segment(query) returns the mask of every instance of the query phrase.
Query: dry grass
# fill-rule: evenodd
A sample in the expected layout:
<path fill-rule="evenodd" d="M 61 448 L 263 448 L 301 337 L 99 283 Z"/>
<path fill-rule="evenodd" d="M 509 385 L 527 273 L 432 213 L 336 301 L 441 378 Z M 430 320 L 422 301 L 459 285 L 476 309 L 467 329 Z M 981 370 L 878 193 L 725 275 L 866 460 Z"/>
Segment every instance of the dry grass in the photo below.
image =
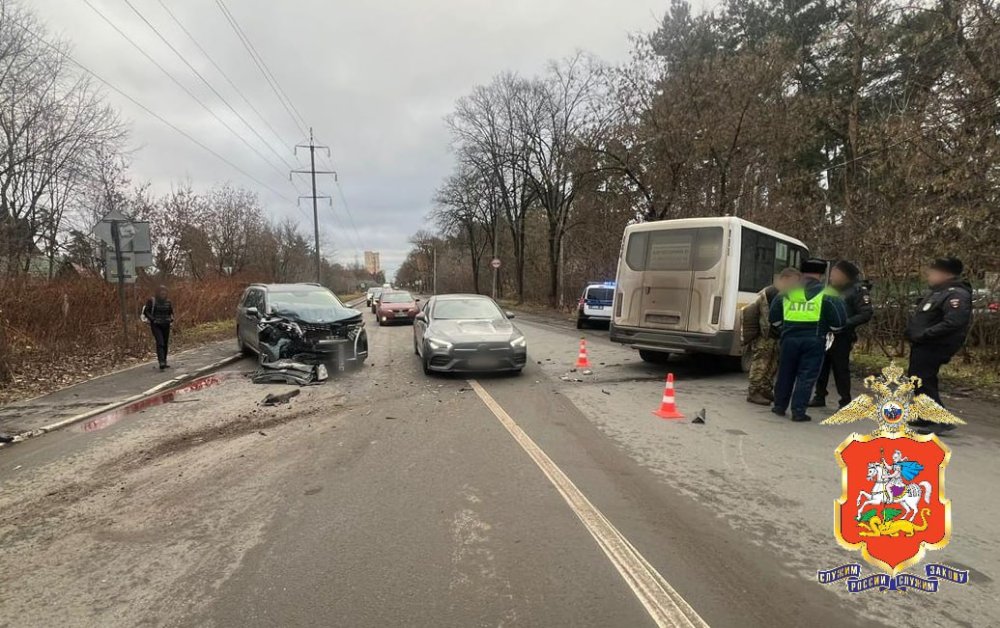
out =
<path fill-rule="evenodd" d="M 32 395 L 73 383 L 146 358 L 150 348 L 148 329 L 137 319 L 142 304 L 155 289 L 154 281 L 127 287 L 126 309 L 129 319 L 127 335 L 123 329 L 116 287 L 98 279 L 43 281 L 25 279 L 0 283 L 0 402 Z M 169 285 L 177 317 L 176 344 L 182 348 L 231 334 L 234 309 L 245 283 L 234 279 L 226 278 L 200 282 L 177 282 Z"/>

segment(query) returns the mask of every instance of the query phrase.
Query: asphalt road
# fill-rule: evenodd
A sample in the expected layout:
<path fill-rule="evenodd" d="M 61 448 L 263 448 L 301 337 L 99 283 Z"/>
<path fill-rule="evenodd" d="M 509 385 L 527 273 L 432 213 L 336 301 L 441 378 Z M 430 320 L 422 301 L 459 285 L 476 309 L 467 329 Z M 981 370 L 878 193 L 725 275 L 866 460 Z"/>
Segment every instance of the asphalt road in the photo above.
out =
<path fill-rule="evenodd" d="M 594 373 L 571 372 L 580 333 L 559 323 L 531 317 L 517 320 L 529 341 L 529 365 L 520 377 L 424 377 L 412 349 L 410 327 L 369 328 L 373 356 L 364 368 L 306 389 L 287 406 L 260 408 L 258 400 L 285 387 L 255 386 L 237 376 L 216 387 L 89 432 L 73 427 L 0 451 L 0 626 L 643 626 L 670 625 L 755 626 L 996 625 L 996 573 L 1000 571 L 993 483 L 997 429 L 977 421 L 949 439 L 954 452 L 947 486 L 955 509 L 953 543 L 929 557 L 973 572 L 970 586 L 946 586 L 936 596 L 850 594 L 815 582 L 815 571 L 858 560 L 832 539 L 832 504 L 841 483 L 832 451 L 849 430 L 789 423 L 743 401 L 745 380 L 706 361 L 673 363 L 680 409 L 690 416 L 704 408 L 705 425 L 653 418 L 667 367 L 644 365 L 630 349 L 608 343 L 606 331 L 587 331 Z"/>

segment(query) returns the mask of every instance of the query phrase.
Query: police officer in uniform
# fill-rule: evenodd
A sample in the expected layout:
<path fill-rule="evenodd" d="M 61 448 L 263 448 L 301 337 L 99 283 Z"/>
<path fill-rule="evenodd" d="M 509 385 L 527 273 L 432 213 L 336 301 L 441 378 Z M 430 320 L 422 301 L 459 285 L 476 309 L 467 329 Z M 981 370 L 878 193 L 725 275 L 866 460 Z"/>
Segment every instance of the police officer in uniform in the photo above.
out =
<path fill-rule="evenodd" d="M 803 276 L 801 284 L 784 295 L 780 295 L 772 301 L 769 318 L 771 324 L 781 329 L 778 377 L 775 389 L 775 398 L 772 412 L 783 417 L 790 404 L 792 412 L 792 421 L 800 422 L 812 420 L 805 412 L 820 371 L 826 349 L 826 337 L 828 333 L 839 331 L 846 323 L 846 313 L 843 302 L 840 298 L 829 293 L 822 282 L 827 266 L 826 261 L 819 259 L 808 259 L 802 263 L 800 270 Z"/>
<path fill-rule="evenodd" d="M 840 260 L 831 269 L 829 280 L 830 287 L 843 300 L 847 317 L 846 324 L 835 336 L 832 344 L 826 353 L 816 386 L 815 394 L 809 407 L 825 407 L 829 380 L 832 371 L 839 398 L 839 407 L 843 407 L 852 401 L 851 389 L 850 354 L 857 337 L 857 328 L 871 321 L 874 312 L 868 290 L 859 283 L 860 271 L 857 266 L 846 260 Z"/>
<path fill-rule="evenodd" d="M 774 298 L 799 284 L 801 279 L 800 270 L 793 268 L 785 268 L 775 276 L 774 283 L 759 292 L 756 300 L 743 308 L 741 328 L 745 350 L 750 352 L 749 383 L 747 401 L 754 404 L 770 406 L 774 399 L 774 382 L 778 367 L 778 333 L 769 323 L 770 305 Z"/>
<path fill-rule="evenodd" d="M 170 329 L 173 322 L 173 311 L 172 304 L 168 297 L 167 287 L 161 285 L 157 290 L 156 295 L 145 302 L 141 316 L 142 320 L 149 323 L 155 343 L 158 362 L 160 370 L 170 368 L 167 362 L 167 356 L 169 343 Z"/>
<path fill-rule="evenodd" d="M 920 301 L 910 319 L 906 331 L 906 338 L 911 344 L 908 374 L 922 378 L 922 385 L 916 392 L 925 394 L 941 405 L 938 377 L 939 371 L 963 345 L 970 325 L 972 308 L 972 286 L 961 278 L 963 263 L 955 257 L 946 257 L 934 260 L 925 273 L 931 292 Z M 917 427 L 936 432 L 951 430 L 953 426 L 917 421 L 910 424 Z"/>

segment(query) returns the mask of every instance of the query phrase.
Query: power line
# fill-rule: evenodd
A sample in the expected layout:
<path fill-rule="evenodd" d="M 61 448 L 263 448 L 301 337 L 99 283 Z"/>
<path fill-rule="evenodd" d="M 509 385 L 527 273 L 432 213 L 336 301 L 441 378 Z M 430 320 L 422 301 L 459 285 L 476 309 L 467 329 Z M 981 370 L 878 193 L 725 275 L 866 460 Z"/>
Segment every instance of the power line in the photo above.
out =
<path fill-rule="evenodd" d="M 282 175 L 281 169 L 275 165 L 255 147 L 237 132 L 210 107 L 168 71 L 93 4 L 88 0 L 83 1 L 121 36 L 178 86 L 221 124 L 270 166 Z"/>
<path fill-rule="evenodd" d="M 267 119 L 253 104 L 250 100 L 215 60 L 200 44 L 195 38 L 162 0 L 157 0 L 161 6 L 174 22 L 187 36 L 198 49 L 226 81 L 229 85 L 241 98 L 251 110 L 264 124 L 279 143 L 284 145 L 284 140 Z"/>
<path fill-rule="evenodd" d="M 245 119 L 243 115 L 234 108 L 226 99 L 187 59 L 177 48 L 173 46 L 165 36 L 128 0 L 123 1 L 158 37 L 222 102 L 272 153 L 289 168 L 293 166 L 258 132 L 256 128 Z"/>
<path fill-rule="evenodd" d="M 345 195 L 341 186 L 339 180 L 335 180 L 335 184 L 338 191 L 338 196 L 343 204 L 353 231 L 358 249 L 363 250 L 364 248 L 351 211 Z"/>
<path fill-rule="evenodd" d="M 217 5 L 247 51 L 256 66 L 263 76 L 275 95 L 303 136 L 307 134 L 306 124 L 304 119 L 282 88 L 249 38 L 240 26 L 238 22 L 226 6 L 223 0 L 215 0 Z"/>
<path fill-rule="evenodd" d="M 78 61 L 67 52 L 34 32 L 27 26 L 19 22 L 14 22 L 22 29 L 41 43 L 68 60 L 118 94 L 163 124 L 187 139 L 205 151 L 228 165 L 248 179 L 267 189 L 287 202 L 291 202 L 289 198 L 268 184 L 263 182 L 256 177 L 172 123 L 106 79 Z"/>

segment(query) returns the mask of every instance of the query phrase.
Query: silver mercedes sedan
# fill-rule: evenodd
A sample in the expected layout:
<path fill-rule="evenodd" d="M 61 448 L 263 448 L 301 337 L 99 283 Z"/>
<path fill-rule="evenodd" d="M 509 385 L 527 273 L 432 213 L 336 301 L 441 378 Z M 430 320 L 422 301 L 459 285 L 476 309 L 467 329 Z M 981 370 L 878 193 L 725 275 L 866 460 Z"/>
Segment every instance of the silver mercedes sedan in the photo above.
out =
<path fill-rule="evenodd" d="M 475 372 L 504 371 L 518 373 L 524 368 L 527 358 L 526 340 L 522 332 L 510 322 L 514 315 L 501 309 L 494 300 L 486 296 L 466 294 L 432 296 L 416 316 L 413 328 L 414 351 L 421 359 L 424 372 L 428 374 L 435 372 Z"/>

